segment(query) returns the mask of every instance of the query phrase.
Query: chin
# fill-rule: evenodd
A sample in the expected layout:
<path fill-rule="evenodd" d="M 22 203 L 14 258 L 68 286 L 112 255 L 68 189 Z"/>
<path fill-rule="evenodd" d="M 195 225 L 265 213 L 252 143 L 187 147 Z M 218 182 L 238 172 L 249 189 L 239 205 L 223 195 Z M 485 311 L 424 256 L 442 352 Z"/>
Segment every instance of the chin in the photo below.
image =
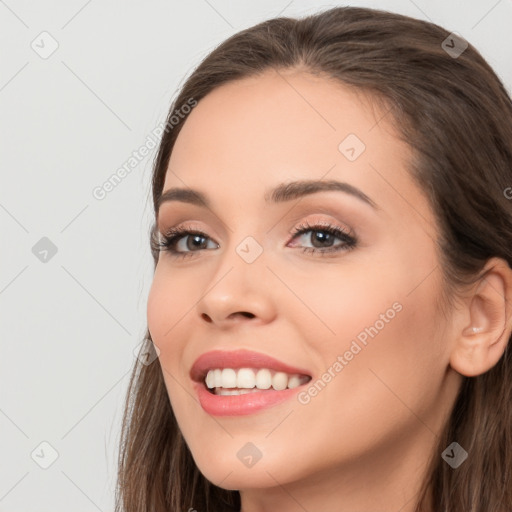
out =
<path fill-rule="evenodd" d="M 254 488 L 263 488 L 274 487 L 277 485 L 275 479 L 274 481 L 262 466 L 258 471 L 256 468 L 247 468 L 241 467 L 228 469 L 228 466 L 224 472 L 210 463 L 209 464 L 198 466 L 200 471 L 206 479 L 215 485 L 223 489 L 230 490 L 240 490 Z M 270 474 L 276 473 L 269 469 Z"/>
<path fill-rule="evenodd" d="M 234 441 L 231 449 L 227 448 L 221 452 L 221 448 L 206 450 L 201 448 L 192 452 L 197 467 L 204 477 L 216 486 L 228 490 L 237 490 L 255 488 L 268 488 L 277 486 L 276 477 L 280 484 L 285 484 L 299 477 L 300 468 L 296 465 L 293 469 L 283 458 L 287 458 L 283 452 L 277 452 L 273 449 L 269 450 L 277 455 L 278 459 L 266 455 L 261 445 L 261 458 L 256 460 L 257 453 L 253 450 L 253 460 L 249 459 L 252 448 L 248 446 L 242 451 L 246 441 L 240 442 Z"/>

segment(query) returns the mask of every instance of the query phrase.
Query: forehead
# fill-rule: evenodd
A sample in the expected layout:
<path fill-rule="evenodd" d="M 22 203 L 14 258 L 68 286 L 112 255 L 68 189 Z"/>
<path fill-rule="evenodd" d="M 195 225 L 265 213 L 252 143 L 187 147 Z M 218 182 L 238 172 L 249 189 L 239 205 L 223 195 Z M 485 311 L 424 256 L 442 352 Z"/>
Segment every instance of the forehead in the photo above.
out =
<path fill-rule="evenodd" d="M 255 160 L 259 162 L 271 161 L 277 164 L 305 157 L 317 164 L 335 159 L 340 155 L 338 145 L 349 134 L 357 135 L 363 144 L 370 143 L 379 137 L 379 130 L 373 130 L 378 112 L 374 112 L 369 102 L 363 102 L 363 95 L 331 80 L 303 72 L 279 71 L 270 70 L 260 75 L 228 83 L 216 89 L 203 98 L 190 114 L 179 135 L 172 156 L 175 161 L 180 159 L 181 151 L 187 151 L 187 158 L 203 158 L 205 153 L 217 163 L 230 167 L 235 160 Z"/>
<path fill-rule="evenodd" d="M 260 75 L 227 83 L 205 96 L 192 111 L 180 132 L 171 155 L 163 191 L 173 187 L 189 187 L 203 191 L 220 207 L 230 202 L 242 208 L 255 201 L 264 202 L 264 191 L 279 183 L 304 179 L 331 179 L 347 182 L 361 189 L 389 214 L 403 215 L 404 210 L 411 210 L 409 214 L 427 217 L 431 214 L 426 199 L 411 178 L 407 169 L 412 150 L 398 138 L 389 113 L 372 101 L 370 96 L 325 77 L 289 70 L 270 70 Z"/>

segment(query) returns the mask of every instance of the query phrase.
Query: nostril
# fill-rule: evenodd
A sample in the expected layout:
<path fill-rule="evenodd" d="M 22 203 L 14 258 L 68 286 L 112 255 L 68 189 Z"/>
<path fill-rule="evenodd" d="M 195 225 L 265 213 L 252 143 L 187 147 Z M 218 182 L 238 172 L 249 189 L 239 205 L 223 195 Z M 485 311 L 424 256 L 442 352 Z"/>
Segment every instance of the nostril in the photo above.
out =
<path fill-rule="evenodd" d="M 232 313 L 227 317 L 230 318 L 235 318 L 240 315 L 240 316 L 244 316 L 247 318 L 253 318 L 257 315 L 255 315 L 246 311 L 237 311 L 236 313 Z"/>
<path fill-rule="evenodd" d="M 235 313 L 232 315 L 229 316 L 237 315 L 241 315 L 248 318 L 254 318 L 255 316 L 254 314 L 247 312 L 237 312 L 239 313 Z"/>
<path fill-rule="evenodd" d="M 237 314 L 247 318 L 254 318 L 255 316 L 254 314 L 247 312 L 236 312 L 238 313 L 234 313 L 230 314 L 228 318 L 236 318 Z M 210 316 L 205 313 L 203 313 L 202 315 L 201 313 L 201 318 L 205 320 L 206 322 L 210 323 L 214 322 L 213 321 Z"/>

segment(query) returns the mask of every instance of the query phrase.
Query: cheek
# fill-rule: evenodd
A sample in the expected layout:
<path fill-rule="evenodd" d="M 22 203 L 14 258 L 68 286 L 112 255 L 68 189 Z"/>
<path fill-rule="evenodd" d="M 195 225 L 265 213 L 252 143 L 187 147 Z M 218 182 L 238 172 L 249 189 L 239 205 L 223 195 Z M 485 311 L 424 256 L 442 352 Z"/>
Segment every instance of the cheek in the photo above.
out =
<path fill-rule="evenodd" d="M 431 269 L 417 269 L 409 265 L 411 272 L 403 272 L 403 266 L 397 265 L 394 257 L 395 265 L 388 267 L 367 264 L 364 271 L 341 272 L 338 278 L 333 271 L 329 280 L 316 279 L 315 284 L 303 282 L 300 291 L 301 297 L 308 297 L 307 306 L 316 313 L 316 319 L 309 315 L 307 320 L 303 317 L 300 331 L 309 344 L 309 351 L 318 363 L 316 367 L 325 372 L 321 380 L 327 383 L 320 399 L 314 399 L 326 411 L 330 404 L 343 400 L 353 410 L 359 410 L 365 415 L 373 409 L 394 403 L 402 407 L 400 399 L 409 404 L 415 403 L 420 408 L 438 392 L 435 383 L 441 381 L 448 365 L 446 346 L 437 335 L 441 321 L 435 307 L 435 299 L 441 287 L 434 273 L 428 280 L 424 280 Z M 330 283 L 321 292 L 319 287 L 324 281 Z"/>
<path fill-rule="evenodd" d="M 153 341 L 160 351 L 159 360 L 165 384 L 170 401 L 180 424 L 178 412 L 187 410 L 192 405 L 189 394 L 183 392 L 182 386 L 187 382 L 188 376 L 180 363 L 183 358 L 183 352 L 186 346 L 187 320 L 186 314 L 197 299 L 192 302 L 192 296 L 185 293 L 187 289 L 180 281 L 179 276 L 168 276 L 169 272 L 160 265 L 156 268 L 152 284 L 148 295 L 147 306 L 147 324 Z M 180 425 L 186 431 L 190 428 L 185 425 Z M 190 285 L 190 278 L 186 281 Z"/>
<path fill-rule="evenodd" d="M 374 294 L 369 297 L 353 297 L 347 305 L 351 307 L 336 324 L 340 334 L 335 342 L 330 342 L 326 350 L 326 367 L 332 366 L 339 356 L 343 356 L 343 363 L 333 372 L 336 376 L 318 399 L 318 411 L 329 411 L 330 423 L 342 425 L 346 419 L 347 411 L 351 411 L 358 419 L 354 425 L 359 425 L 351 434 L 369 438 L 373 435 L 375 424 L 379 424 L 378 432 L 391 434 L 411 422 L 420 425 L 411 411 L 420 416 L 433 407 L 439 395 L 444 373 L 448 365 L 446 350 L 436 336 L 439 319 L 435 310 L 432 292 L 426 287 L 409 294 L 411 288 L 403 287 L 403 291 L 390 293 L 380 289 L 380 295 Z M 368 432 L 356 431 L 366 425 Z M 339 404 L 340 408 L 332 408 L 333 403 Z"/>
<path fill-rule="evenodd" d="M 186 321 L 186 315 L 192 313 L 190 309 L 200 296 L 199 290 L 194 290 L 194 281 L 189 277 L 185 278 L 183 274 L 177 273 L 171 274 L 164 264 L 159 263 L 155 271 L 147 302 L 147 324 L 153 340 L 161 350 L 166 350 L 169 340 L 181 339 L 177 335 Z"/>
<path fill-rule="evenodd" d="M 199 279 L 195 279 L 189 272 L 172 271 L 165 262 L 157 264 L 147 302 L 147 321 L 149 332 L 154 343 L 160 350 L 159 360 L 169 395 L 174 407 L 183 392 L 183 386 L 189 383 L 188 367 L 183 364 L 184 360 L 190 361 L 191 357 L 188 353 L 192 347 L 190 343 L 191 335 L 191 321 L 197 313 L 195 309 L 199 299 L 204 292 Z"/>
<path fill-rule="evenodd" d="M 340 267 L 337 271 L 327 267 L 324 271 L 316 271 L 314 279 L 305 279 L 287 275 L 287 282 L 293 283 L 293 290 L 300 302 L 290 295 L 289 304 L 282 307 L 287 318 L 293 315 L 293 322 L 300 324 L 301 337 L 313 348 L 323 354 L 340 354 L 349 349 L 352 340 L 358 337 L 362 342 L 370 336 L 366 330 L 376 324 L 379 331 L 385 331 L 399 314 L 400 296 L 396 291 L 397 283 L 390 278 L 379 273 L 372 275 L 371 271 L 354 267 L 347 269 Z M 328 363 L 326 359 L 321 363 Z"/>

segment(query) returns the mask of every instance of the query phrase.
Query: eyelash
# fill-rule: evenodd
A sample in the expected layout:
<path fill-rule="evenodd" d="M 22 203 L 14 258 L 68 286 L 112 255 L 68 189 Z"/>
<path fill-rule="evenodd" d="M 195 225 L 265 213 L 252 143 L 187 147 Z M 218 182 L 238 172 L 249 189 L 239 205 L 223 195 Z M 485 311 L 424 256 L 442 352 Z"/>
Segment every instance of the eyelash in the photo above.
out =
<path fill-rule="evenodd" d="M 358 239 L 350 235 L 340 228 L 329 224 L 321 224 L 311 225 L 306 222 L 296 227 L 291 233 L 292 240 L 309 231 L 327 233 L 336 237 L 343 241 L 344 243 L 334 247 L 330 247 L 322 249 L 307 247 L 303 247 L 303 253 L 318 253 L 321 257 L 329 253 L 337 253 L 343 251 L 349 251 L 355 248 L 358 243 Z M 184 237 L 190 235 L 194 235 L 209 239 L 205 233 L 185 227 L 172 228 L 168 229 L 165 235 L 162 235 L 164 241 L 153 241 L 153 248 L 158 251 L 164 251 L 170 253 L 173 257 L 180 258 L 189 257 L 200 251 L 187 251 L 185 252 L 177 251 L 174 247 L 179 240 Z"/>

